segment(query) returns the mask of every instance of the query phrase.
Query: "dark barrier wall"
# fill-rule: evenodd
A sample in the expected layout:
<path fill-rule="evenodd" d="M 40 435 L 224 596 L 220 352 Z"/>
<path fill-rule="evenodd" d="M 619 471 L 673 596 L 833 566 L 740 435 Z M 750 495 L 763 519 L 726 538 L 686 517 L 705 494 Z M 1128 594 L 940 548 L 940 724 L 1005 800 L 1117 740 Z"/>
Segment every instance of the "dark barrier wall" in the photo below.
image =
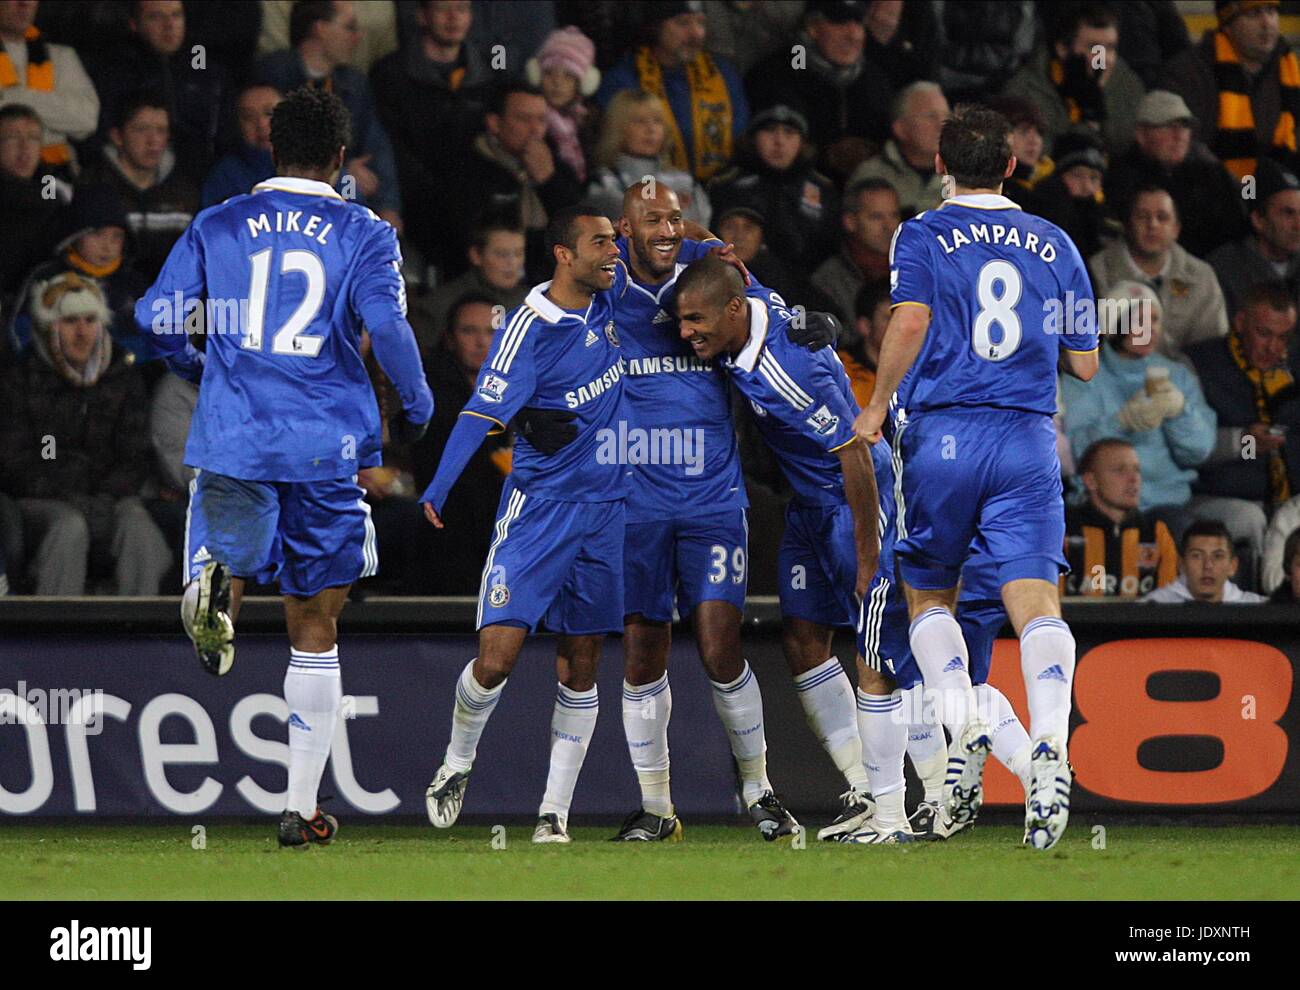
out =
<path fill-rule="evenodd" d="M 282 809 L 287 754 L 281 686 L 288 658 L 276 603 L 250 602 L 242 619 L 238 661 L 231 675 L 217 680 L 201 673 L 184 637 L 155 630 L 175 629 L 175 602 L 107 603 L 6 603 L 0 609 L 0 813 L 7 815 L 253 815 Z M 1294 688 L 1300 657 L 1300 625 L 1293 611 L 1273 607 L 1169 608 L 1093 605 L 1066 609 L 1079 643 L 1071 753 L 1078 777 L 1074 808 L 1300 812 L 1300 718 Z M 336 796 L 331 807 L 350 813 L 423 815 L 423 792 L 446 746 L 454 679 L 474 651 L 474 638 L 465 632 L 472 605 L 389 600 L 349 605 L 341 645 L 346 714 L 321 791 Z M 466 806 L 467 816 L 533 814 L 545 784 L 549 723 L 555 689 L 552 640 L 531 641 L 484 736 Z M 745 649 L 764 689 L 771 779 L 795 811 L 815 820 L 832 812 L 843 783 L 809 731 L 781 656 L 775 612 L 768 603 L 750 608 Z M 671 664 L 673 795 L 683 816 L 737 813 L 730 754 L 687 632 L 679 629 Z M 623 815 L 640 802 L 622 734 L 619 643 L 609 642 L 600 679 L 601 715 L 574 802 L 573 814 Z M 1026 717 L 1015 640 L 998 642 L 992 679 Z M 989 802 L 1017 804 L 1023 799 L 1014 777 L 990 761 Z M 851 660 L 851 641 L 836 643 L 841 659 Z"/>

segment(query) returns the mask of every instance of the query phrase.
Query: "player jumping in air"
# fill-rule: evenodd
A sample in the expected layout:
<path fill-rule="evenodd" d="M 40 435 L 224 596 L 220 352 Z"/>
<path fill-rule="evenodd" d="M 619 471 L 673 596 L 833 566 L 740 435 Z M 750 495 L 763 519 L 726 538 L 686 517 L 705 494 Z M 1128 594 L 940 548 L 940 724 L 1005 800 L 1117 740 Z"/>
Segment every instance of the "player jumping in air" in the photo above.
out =
<path fill-rule="evenodd" d="M 337 821 L 317 808 L 317 792 L 338 720 L 341 692 L 336 623 L 353 581 L 377 572 L 375 533 L 356 472 L 381 463 L 381 428 L 377 402 L 359 351 L 363 323 L 381 365 L 400 393 L 406 418 L 395 425 L 404 440 L 419 438 L 434 409 L 406 312 L 400 253 L 395 229 L 363 206 L 346 201 L 334 190 L 349 139 L 348 114 L 340 99 L 303 88 L 276 105 L 270 135 L 277 176 L 198 215 L 172 250 L 156 282 L 136 306 L 136 319 L 173 371 L 201 385 L 184 458 L 195 469 L 186 526 L 184 624 L 206 671 L 221 676 L 234 661 L 234 627 L 246 579 L 280 580 L 291 649 L 284 690 L 289 713 L 288 807 L 278 826 L 281 846 L 328 844 L 336 835 Z M 199 353 L 185 334 L 192 305 L 206 303 L 206 349 Z"/>
<path fill-rule="evenodd" d="M 510 312 L 495 336 L 472 395 L 452 432 L 435 475 L 420 500 L 431 523 L 442 528 L 440 513 L 450 489 L 489 431 L 500 431 L 526 407 L 574 413 L 571 441 L 549 455 L 533 445 L 526 429 L 516 439 L 512 472 L 503 489 L 495 531 L 484 568 L 478 608 L 479 655 L 463 669 L 456 688 L 450 743 L 425 797 L 429 819 L 438 828 L 449 828 L 459 816 L 480 738 L 528 634 L 542 624 L 557 634 L 558 693 L 553 715 L 550 768 L 533 842 L 568 843 L 568 810 L 598 715 L 596 672 L 604 635 L 622 630 L 625 466 L 601 450 L 618 431 L 626 369 L 614 316 L 615 301 L 627 290 L 627 279 L 609 219 L 580 204 L 554 213 L 547 227 L 547 242 L 555 262 L 554 280 L 534 287 L 523 304 Z"/>
<path fill-rule="evenodd" d="M 1000 194 L 1003 180 L 1014 170 L 1005 117 L 984 108 L 964 105 L 944 123 L 935 167 L 955 183 L 955 196 L 900 226 L 891 249 L 892 315 L 882 349 L 875 392 L 853 427 L 862 439 L 877 440 L 896 390 L 902 422 L 894 441 L 900 471 L 897 554 L 911 618 L 910 643 L 928 688 L 942 693 L 941 718 L 952 737 L 945 809 L 957 824 L 973 819 L 982 800 L 981 774 L 991 746 L 990 728 L 977 712 L 962 629 L 955 616 L 959 576 L 972 544 L 995 563 L 1003 603 L 1018 635 L 1031 719 L 1031 784 L 1026 806 L 1026 843 L 1050 849 L 1066 829 L 1071 778 L 1066 749 L 1076 642 L 1061 616 L 1057 581 L 1063 560 L 1064 511 L 1053 423 L 1057 368 L 1088 381 L 1098 368 L 1090 281 L 1077 249 L 1060 228 L 1028 214 Z"/>
<path fill-rule="evenodd" d="M 755 412 L 757 425 L 795 493 L 786 510 L 786 527 L 780 553 L 783 646 L 800 694 L 819 689 L 826 697 L 809 720 L 838 765 L 849 752 L 875 800 L 875 814 L 848 832 L 836 830 L 820 837 L 867 844 L 912 842 L 906 816 L 903 765 L 908 733 L 897 688 L 921 682 L 899 634 L 902 624 L 889 625 L 883 617 L 891 589 L 891 453 L 886 443 L 861 444 L 851 428 L 857 408 L 846 372 L 832 349 L 812 353 L 791 343 L 787 330 L 794 317 L 779 296 L 763 288 L 745 288 L 738 274 L 715 258 L 694 262 L 678 277 L 676 303 L 681 335 L 701 360 L 718 359 Z M 834 627 L 850 625 L 856 629 L 858 686 L 855 716 L 852 687 L 838 659 L 830 653 Z M 877 472 L 886 485 L 878 494 Z"/>
<path fill-rule="evenodd" d="M 739 769 L 743 799 L 764 837 L 770 841 L 792 833 L 798 825 L 774 793 L 767 777 L 761 689 L 742 652 L 740 630 L 747 580 L 748 534 L 745 493 L 724 375 L 709 361 L 698 358 L 679 337 L 673 307 L 676 277 L 693 260 L 724 250 L 717 240 L 687 238 L 676 193 L 650 178 L 626 189 L 618 245 L 631 274 L 630 286 L 617 305 L 628 374 L 625 385 L 627 433 L 642 448 L 631 447 L 624 562 L 625 585 L 623 721 L 631 759 L 641 787 L 642 807 L 628 817 L 616 838 L 623 841 L 676 840 L 682 833 L 670 796 L 668 730 L 672 697 L 667 675 L 674 611 L 691 620 L 701 661 L 713 687 L 713 700 Z M 833 330 L 811 313 L 797 341 L 815 347 L 833 342 Z M 855 764 L 865 791 L 865 776 L 859 756 Z"/>

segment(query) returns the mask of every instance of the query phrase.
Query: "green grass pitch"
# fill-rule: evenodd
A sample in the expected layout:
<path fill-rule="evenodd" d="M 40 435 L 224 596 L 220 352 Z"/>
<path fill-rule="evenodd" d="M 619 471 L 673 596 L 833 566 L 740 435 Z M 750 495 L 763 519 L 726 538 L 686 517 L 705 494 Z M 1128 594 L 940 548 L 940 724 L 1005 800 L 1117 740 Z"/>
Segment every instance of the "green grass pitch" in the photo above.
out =
<path fill-rule="evenodd" d="M 471 824 L 440 833 L 427 826 L 343 821 L 338 841 L 330 847 L 283 851 L 275 845 L 274 824 L 213 824 L 205 830 L 205 849 L 195 849 L 191 823 L 124 825 L 83 822 L 64 824 L 0 824 L 0 861 L 6 865 L 5 899 L 276 899 L 308 885 L 321 897 L 332 899 L 851 899 L 883 896 L 900 899 L 1300 899 L 1300 827 L 1287 825 L 1206 827 L 1113 825 L 1105 828 L 1103 849 L 1094 822 L 1079 818 L 1056 849 L 1044 854 L 1019 847 L 1020 828 L 986 824 L 944 843 L 894 847 L 848 847 L 808 841 L 805 848 L 765 843 L 746 825 L 686 825 L 685 842 L 647 846 L 609 843 L 612 828 L 574 827 L 572 845 L 533 847 L 527 825 L 506 827 L 504 848 L 494 848 L 492 827 Z"/>

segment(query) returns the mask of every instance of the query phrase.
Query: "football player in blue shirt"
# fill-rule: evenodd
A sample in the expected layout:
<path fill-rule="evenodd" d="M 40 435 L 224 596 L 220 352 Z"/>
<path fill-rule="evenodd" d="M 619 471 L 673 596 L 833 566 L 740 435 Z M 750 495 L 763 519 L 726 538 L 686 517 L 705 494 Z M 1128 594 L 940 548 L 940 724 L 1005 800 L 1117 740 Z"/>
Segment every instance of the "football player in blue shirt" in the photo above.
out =
<path fill-rule="evenodd" d="M 851 833 L 824 828 L 820 838 L 863 843 L 912 842 L 904 804 L 903 758 L 907 741 L 907 723 L 901 716 L 901 691 L 921 681 L 901 636 L 902 624 L 889 624 L 884 615 L 892 588 L 892 514 L 891 453 L 886 443 L 862 444 L 852 430 L 857 407 L 846 372 L 832 349 L 812 353 L 790 342 L 788 329 L 794 317 L 779 296 L 761 288 L 746 290 L 737 272 L 718 259 L 708 257 L 692 264 L 678 278 L 676 303 L 682 336 L 701 360 L 718 359 L 755 412 L 757 425 L 795 493 L 786 509 L 786 528 L 780 552 L 783 646 L 800 694 L 815 692 L 822 700 L 809 709 L 812 728 L 844 773 L 850 761 L 865 765 L 864 794 L 869 786 L 876 812 Z M 852 624 L 857 631 L 857 717 L 853 710 L 853 689 L 838 659 L 830 654 L 833 628 Z"/>
<path fill-rule="evenodd" d="M 478 607 L 479 653 L 461 672 L 456 691 L 450 742 L 425 798 L 429 819 L 438 828 L 450 827 L 459 815 L 480 738 L 528 634 L 543 624 L 557 634 L 558 694 L 553 716 L 550 769 L 533 842 L 568 843 L 568 810 L 597 718 L 596 671 L 605 634 L 621 631 L 623 623 L 623 538 L 627 467 L 616 454 L 626 368 L 615 318 L 615 306 L 628 284 L 610 220 L 581 204 L 555 212 L 547 227 L 547 243 L 555 262 L 554 280 L 535 286 L 521 305 L 510 312 L 496 334 L 472 395 L 450 436 L 435 475 L 420 500 L 431 523 L 441 529 L 445 497 L 488 432 L 500 432 L 527 407 L 573 415 L 569 442 L 550 454 L 533 445 L 526 430 L 516 437 L 512 471 L 502 491 L 494 537 L 485 563 Z"/>
<path fill-rule="evenodd" d="M 642 792 L 642 807 L 628 816 L 615 839 L 626 841 L 672 841 L 680 838 L 683 830 L 670 798 L 668 731 L 672 700 L 667 674 L 674 612 L 692 622 L 700 657 L 713 687 L 713 699 L 740 771 L 742 798 L 764 837 L 770 841 L 793 832 L 797 824 L 775 795 L 766 773 L 766 748 L 760 687 L 742 653 L 740 629 L 746 591 L 748 540 L 745 493 L 724 373 L 710 361 L 699 359 L 679 336 L 673 305 L 677 275 L 690 263 L 713 252 L 730 261 L 729 249 L 701 228 L 688 231 L 675 192 L 651 177 L 626 189 L 618 244 L 632 279 L 617 308 L 626 363 L 626 455 L 631 470 L 624 555 L 625 593 L 623 721 L 630 754 Z M 814 347 L 833 342 L 833 330 L 810 314 L 800 341 Z M 865 774 L 859 758 L 855 767 L 865 790 Z"/>
<path fill-rule="evenodd" d="M 967 651 L 956 616 L 959 575 L 972 544 L 996 563 L 1002 600 L 1019 638 L 1033 734 L 1032 783 L 1026 811 L 1027 844 L 1046 850 L 1058 841 L 1067 823 L 1071 777 L 1066 750 L 1076 643 L 1061 615 L 1057 581 L 1063 560 L 1064 512 L 1053 424 L 1057 368 L 1086 382 L 1098 369 L 1094 303 L 1088 274 L 1073 242 L 1055 225 L 1023 212 L 1000 191 L 1015 166 L 1006 118 L 986 108 L 964 105 L 945 122 L 935 167 L 955 184 L 955 196 L 900 226 L 891 249 L 892 316 L 882 348 L 874 396 L 854 426 L 860 438 L 877 440 L 895 391 L 905 419 L 894 441 L 901 467 L 898 558 L 912 620 L 910 643 L 928 688 L 943 692 L 942 719 L 952 736 L 947 811 L 956 823 L 972 820 L 983 797 L 979 779 L 991 746 L 990 731 L 975 707 Z"/>
<path fill-rule="evenodd" d="M 376 356 L 399 392 L 406 416 L 395 427 L 406 440 L 419 437 L 434 412 L 406 309 L 397 234 L 387 222 L 334 192 L 349 137 L 348 112 L 335 96 L 304 88 L 276 105 L 270 135 L 278 176 L 197 216 L 173 248 L 157 280 L 136 306 L 136 320 L 173 371 L 201 385 L 184 461 L 196 469 L 187 517 L 183 621 L 205 669 L 220 676 L 234 660 L 234 625 L 246 579 L 279 580 L 292 649 L 284 689 L 289 712 L 288 806 L 279 825 L 280 845 L 328 844 L 337 832 L 337 821 L 317 808 L 317 791 L 336 728 L 341 697 L 336 622 L 354 580 L 377 572 L 375 534 L 356 472 L 381 463 L 381 427 L 376 399 L 359 350 L 362 327 L 368 328 Z M 185 333 L 198 306 L 205 308 L 205 352 L 196 351 Z"/>

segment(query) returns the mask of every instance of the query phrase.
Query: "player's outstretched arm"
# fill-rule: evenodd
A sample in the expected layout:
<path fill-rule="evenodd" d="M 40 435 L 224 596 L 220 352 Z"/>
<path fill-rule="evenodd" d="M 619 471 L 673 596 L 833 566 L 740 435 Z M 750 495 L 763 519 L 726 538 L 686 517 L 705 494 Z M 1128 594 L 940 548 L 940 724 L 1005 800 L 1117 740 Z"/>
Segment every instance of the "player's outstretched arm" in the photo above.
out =
<path fill-rule="evenodd" d="M 903 378 L 915 361 L 925 340 L 930 322 L 930 309 L 926 306 L 914 303 L 903 303 L 895 306 L 883 341 L 877 376 L 871 401 L 855 420 L 854 431 L 859 438 L 871 444 L 881 438 L 881 429 L 888 410 L 889 403 Z"/>
<path fill-rule="evenodd" d="M 840 461 L 844 483 L 846 499 L 853 515 L 858 568 L 855 592 L 860 600 L 865 596 L 877 569 L 880 548 L 877 522 L 879 513 L 879 496 L 869 447 L 857 437 L 835 451 Z"/>
<path fill-rule="evenodd" d="M 426 517 L 436 528 L 444 528 L 440 514 L 450 491 L 468 463 L 494 425 L 495 421 L 477 414 L 462 412 L 448 440 L 434 477 L 419 500 L 423 504 Z"/>

